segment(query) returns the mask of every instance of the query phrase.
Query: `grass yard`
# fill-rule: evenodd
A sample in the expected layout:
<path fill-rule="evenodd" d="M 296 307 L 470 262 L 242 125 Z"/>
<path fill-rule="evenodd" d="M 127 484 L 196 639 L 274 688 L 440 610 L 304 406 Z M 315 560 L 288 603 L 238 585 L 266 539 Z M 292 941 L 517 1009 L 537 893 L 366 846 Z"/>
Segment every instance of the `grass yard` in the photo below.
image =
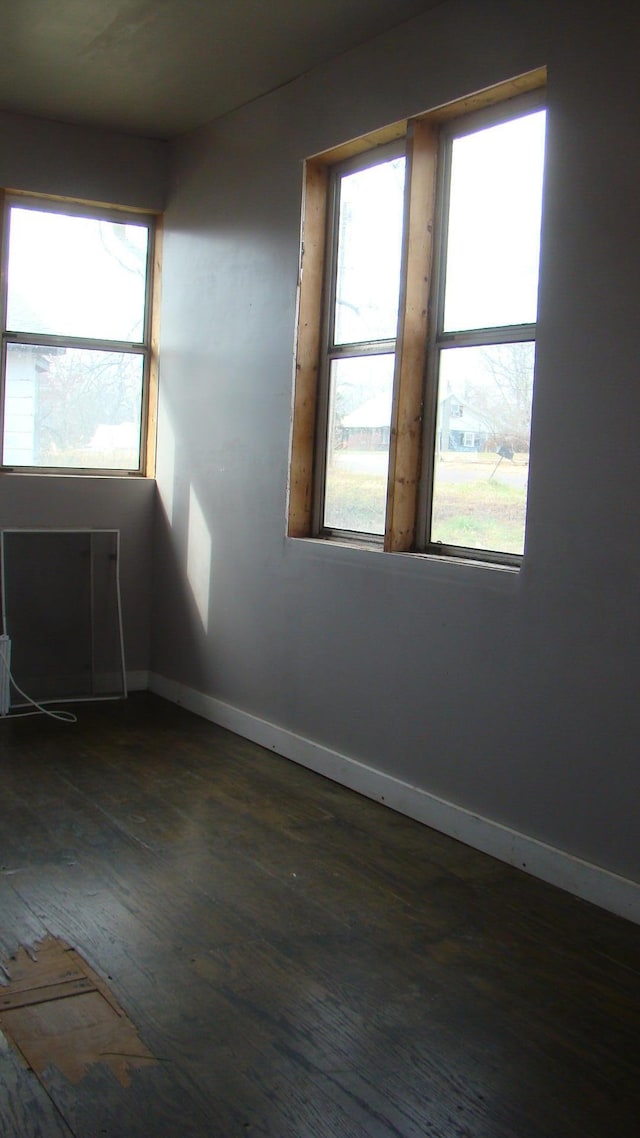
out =
<path fill-rule="evenodd" d="M 386 470 L 379 472 L 355 470 L 333 466 L 327 472 L 325 503 L 325 524 L 330 528 L 354 530 L 358 532 L 380 534 L 384 533 L 387 485 Z"/>
<path fill-rule="evenodd" d="M 494 455 L 484 456 L 476 463 L 448 461 L 437 466 L 434 499 L 432 538 L 434 542 L 519 554 L 523 552 L 526 499 L 526 468 L 510 466 L 490 478 L 496 464 Z M 331 528 L 353 530 L 366 533 L 383 534 L 386 503 L 386 469 L 351 469 L 344 465 L 334 465 L 328 471 L 326 501 L 326 525 Z M 511 484 L 505 480 L 507 476 L 513 479 L 514 474 L 520 478 L 520 484 Z"/>
<path fill-rule="evenodd" d="M 432 540 L 440 543 L 519 554 L 523 553 L 526 500 L 526 489 L 507 485 L 496 480 L 485 480 L 467 483 L 447 483 L 439 479 L 434 497 L 432 524 Z"/>
<path fill-rule="evenodd" d="M 138 465 L 138 455 L 130 449 L 115 449 L 107 451 L 94 450 L 88 447 L 81 447 L 41 453 L 39 460 L 35 465 L 51 468 L 88 469 L 121 469 L 125 470 L 136 469 Z"/>

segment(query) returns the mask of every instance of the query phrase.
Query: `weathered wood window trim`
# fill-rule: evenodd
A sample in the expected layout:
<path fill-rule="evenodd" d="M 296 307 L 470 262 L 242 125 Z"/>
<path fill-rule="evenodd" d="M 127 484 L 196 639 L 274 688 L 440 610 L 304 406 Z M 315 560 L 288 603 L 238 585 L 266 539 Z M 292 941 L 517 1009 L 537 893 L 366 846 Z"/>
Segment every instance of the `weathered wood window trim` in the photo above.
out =
<path fill-rule="evenodd" d="M 424 384 L 434 334 L 430 326 L 436 284 L 433 279 L 435 214 L 441 125 L 545 87 L 546 69 L 542 68 L 416 117 L 395 124 L 308 159 L 304 168 L 303 200 L 288 510 L 288 536 L 296 538 L 324 538 L 372 546 L 377 544 L 389 552 L 445 553 L 458 558 L 461 550 L 428 548 L 424 543 L 424 472 L 422 460 L 426 418 L 435 421 L 435 393 L 433 384 Z M 375 153 L 378 148 L 400 138 L 405 140 L 407 167 L 400 304 L 393 388 L 385 533 L 379 541 L 371 535 L 323 532 L 318 519 L 319 485 L 318 439 L 323 436 L 319 421 L 323 400 L 321 380 L 327 259 L 330 255 L 327 244 L 331 168 L 358 154 Z M 495 563 L 518 563 L 520 559 L 495 554 Z M 483 552 L 470 551 L 470 556 L 485 560 Z"/>

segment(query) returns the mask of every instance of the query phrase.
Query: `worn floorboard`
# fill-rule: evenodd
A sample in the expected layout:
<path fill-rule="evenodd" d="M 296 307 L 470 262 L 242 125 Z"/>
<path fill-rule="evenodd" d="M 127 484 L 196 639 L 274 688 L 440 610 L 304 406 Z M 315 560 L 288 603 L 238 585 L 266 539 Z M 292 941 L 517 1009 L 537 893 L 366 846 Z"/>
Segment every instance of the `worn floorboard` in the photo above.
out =
<path fill-rule="evenodd" d="M 48 933 L 71 944 L 109 986 L 157 1063 L 131 1073 L 131 1086 L 123 1086 L 101 1062 L 74 1085 L 51 1062 L 38 1079 L 0 1038 L 0 1132 L 3 1138 L 257 1138 L 625 1138 L 640 1129 L 640 929 L 589 906 L 150 696 L 135 696 L 127 703 L 80 707 L 77 727 L 36 719 L 0 723 L 0 775 L 4 794 L 0 823 L 0 959 L 9 971 L 19 944 L 32 948 Z"/>
<path fill-rule="evenodd" d="M 34 1074 L 27 1069 L 0 1032 L 0 1133 L 3 1138 L 72 1138 L 72 1133 L 45 1090 Z"/>

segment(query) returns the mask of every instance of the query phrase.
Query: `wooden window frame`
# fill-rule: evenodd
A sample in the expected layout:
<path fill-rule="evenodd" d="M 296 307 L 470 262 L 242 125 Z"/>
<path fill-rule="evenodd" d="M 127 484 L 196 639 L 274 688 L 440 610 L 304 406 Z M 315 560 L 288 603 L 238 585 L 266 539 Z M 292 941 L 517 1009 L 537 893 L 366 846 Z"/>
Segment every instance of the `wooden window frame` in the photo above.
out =
<path fill-rule="evenodd" d="M 437 300 L 442 274 L 438 272 L 443 232 L 435 213 L 440 195 L 440 133 L 450 123 L 504 103 L 506 119 L 512 113 L 513 101 L 532 92 L 541 92 L 547 83 L 545 67 L 421 115 L 398 123 L 308 159 L 304 166 L 303 194 L 288 507 L 288 537 L 317 538 L 373 547 L 392 552 L 444 555 L 480 561 L 518 565 L 522 558 L 484 550 L 442 546 L 426 541 L 432 491 L 432 463 L 421 459 L 432 452 L 435 437 L 436 391 L 433 369 L 437 346 Z M 385 533 L 383 539 L 370 534 L 322 530 L 318 481 L 324 477 L 323 445 L 327 432 L 320 419 L 326 406 L 326 355 L 327 269 L 331 254 L 328 241 L 332 169 L 359 154 L 369 153 L 373 164 L 381 146 L 404 138 L 407 167 L 399 315 L 392 402 Z"/>
<path fill-rule="evenodd" d="M 339 222 L 339 193 L 342 178 L 380 163 L 405 156 L 404 139 L 393 139 L 375 146 L 372 159 L 369 150 L 354 154 L 330 167 L 327 191 L 327 239 L 332 241 L 332 248 L 328 248 L 325 257 L 325 277 L 323 283 L 323 310 L 322 315 L 321 354 L 319 366 L 314 465 L 313 530 L 327 538 L 347 538 L 353 542 L 376 540 L 373 536 L 342 529 L 333 529 L 323 523 L 325 504 L 327 455 L 329 428 L 329 404 L 330 374 L 332 362 L 343 359 L 390 355 L 397 361 L 399 341 L 398 333 L 383 339 L 356 341 L 352 344 L 335 343 L 332 326 L 336 313 L 336 282 L 334 269 L 337 261 Z M 394 365 L 394 390 L 396 385 L 395 364 Z"/>
<path fill-rule="evenodd" d="M 100 203 L 59 198 L 9 190 L 0 192 L 0 210 L 2 221 L 0 232 L 0 308 L 2 351 L 0 374 L 0 444 L 4 434 L 5 382 L 7 344 L 19 344 L 90 348 L 141 356 L 143 360 L 139 463 L 135 468 L 26 465 L 0 464 L 0 473 L 27 473 L 31 475 L 46 475 L 120 477 L 154 477 L 155 471 L 158 387 L 158 354 L 162 233 L 161 216 L 145 211 Z M 142 339 L 134 344 L 122 341 L 52 334 L 28 333 L 7 328 L 8 257 L 10 210 L 15 205 L 44 212 L 57 213 L 94 219 L 144 224 L 148 231 L 145 289 L 144 327 Z"/>

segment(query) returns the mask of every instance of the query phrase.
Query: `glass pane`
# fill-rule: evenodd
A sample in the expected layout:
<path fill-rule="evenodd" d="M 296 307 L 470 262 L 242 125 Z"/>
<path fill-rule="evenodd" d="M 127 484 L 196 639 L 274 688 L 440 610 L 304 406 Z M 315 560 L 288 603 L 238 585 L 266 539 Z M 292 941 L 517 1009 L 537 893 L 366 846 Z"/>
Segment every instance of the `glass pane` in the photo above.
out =
<path fill-rule="evenodd" d="M 534 343 L 521 343 L 445 349 L 441 352 L 440 365 L 431 541 L 521 555 L 524 547 L 532 395 L 534 370 Z"/>
<path fill-rule="evenodd" d="M 148 230 L 146 226 L 26 209 L 13 206 L 10 214 L 7 327 L 13 331 L 141 342 L 143 336 Z"/>
<path fill-rule="evenodd" d="M 8 344 L 7 349 L 3 451 L 3 460 L 6 465 L 136 470 L 139 466 L 143 365 L 143 356 L 82 349 Z"/>
<path fill-rule="evenodd" d="M 537 313 L 538 273 L 546 112 L 541 111 L 453 140 L 444 316 L 444 331 L 450 331 L 535 322 Z"/>
<path fill-rule="evenodd" d="M 405 160 L 402 156 L 345 176 L 340 180 L 340 198 L 334 342 L 338 344 L 395 338 L 397 331 L 403 216 Z"/>
<path fill-rule="evenodd" d="M 351 358 L 332 361 L 330 380 L 330 409 L 326 472 L 324 526 L 329 528 L 345 529 L 372 534 L 384 534 L 385 523 L 390 425 L 394 363 L 394 355 L 385 355 Z"/>

